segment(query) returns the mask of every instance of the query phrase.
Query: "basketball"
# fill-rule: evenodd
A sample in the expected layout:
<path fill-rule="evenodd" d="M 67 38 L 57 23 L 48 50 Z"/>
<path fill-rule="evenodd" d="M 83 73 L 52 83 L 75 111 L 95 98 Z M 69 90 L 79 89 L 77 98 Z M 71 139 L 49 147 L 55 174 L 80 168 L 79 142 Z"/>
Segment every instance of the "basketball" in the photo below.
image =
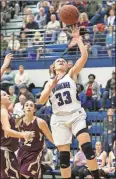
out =
<path fill-rule="evenodd" d="M 59 12 L 60 17 L 61 21 L 65 23 L 67 25 L 71 25 L 75 24 L 78 20 L 79 16 L 79 12 L 77 8 L 75 6 L 71 5 L 65 5 L 62 7 L 61 8 Z"/>

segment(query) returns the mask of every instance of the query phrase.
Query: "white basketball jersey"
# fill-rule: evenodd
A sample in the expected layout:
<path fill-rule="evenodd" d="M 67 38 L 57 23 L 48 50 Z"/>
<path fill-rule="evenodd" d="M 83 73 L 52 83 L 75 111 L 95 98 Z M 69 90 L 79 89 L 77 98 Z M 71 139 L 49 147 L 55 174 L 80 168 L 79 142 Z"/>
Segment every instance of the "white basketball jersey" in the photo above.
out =
<path fill-rule="evenodd" d="M 98 156 L 96 156 L 98 166 L 102 165 L 102 161 L 104 153 L 105 152 L 100 152 L 102 153 Z"/>
<path fill-rule="evenodd" d="M 72 78 L 70 78 L 69 74 L 67 74 L 59 80 L 59 81 L 55 87 L 52 91 L 51 93 L 50 100 L 52 104 L 52 109 L 54 114 L 62 114 L 60 115 L 67 113 L 72 113 L 72 112 L 77 110 L 81 108 L 81 106 L 80 101 L 77 100 L 76 95 L 77 91 L 76 89 L 76 85 Z"/>
<path fill-rule="evenodd" d="M 111 157 L 111 162 L 112 160 L 111 164 L 112 162 L 112 167 L 116 167 L 116 158 L 113 152 L 110 153 Z"/>

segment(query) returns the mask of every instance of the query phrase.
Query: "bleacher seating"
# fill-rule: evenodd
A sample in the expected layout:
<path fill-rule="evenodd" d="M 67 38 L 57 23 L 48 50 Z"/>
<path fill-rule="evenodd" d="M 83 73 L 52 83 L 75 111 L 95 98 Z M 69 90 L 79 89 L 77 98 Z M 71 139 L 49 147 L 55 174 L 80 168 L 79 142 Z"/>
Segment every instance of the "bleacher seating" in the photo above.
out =
<path fill-rule="evenodd" d="M 14 58 L 12 63 L 12 67 L 17 70 L 20 64 L 23 60 L 23 64 L 25 67 L 25 69 L 48 69 L 55 59 L 61 57 L 64 51 L 68 48 L 68 44 L 55 44 L 53 41 L 52 43 L 50 38 L 48 38 L 46 42 L 44 41 L 43 45 L 31 46 L 27 47 L 26 50 L 27 56 L 25 59 L 22 55 L 22 57 L 16 57 Z M 100 140 L 103 132 L 103 121 L 106 116 L 106 112 L 87 112 L 87 119 L 92 122 L 92 126 L 89 131 L 90 133 L 93 149 L 95 146 L 96 141 Z M 115 52 L 116 51 L 112 50 L 113 57 L 109 58 L 106 49 L 104 49 L 98 51 L 98 57 L 93 57 L 90 53 L 88 61 L 85 67 L 111 67 L 115 66 Z M 1 33 L 5 33 L 4 34 L 7 39 L 9 37 L 11 33 L 15 33 L 16 36 L 19 37 L 21 31 L 23 14 L 21 12 L 17 19 L 11 19 L 9 23 L 7 23 L 5 27 L 2 28 Z M 64 55 L 64 58 L 68 60 L 72 60 L 74 63 L 76 60 L 80 55 L 80 54 L 77 50 L 74 55 L 68 53 L 68 54 Z M 77 148 L 78 144 L 77 140 L 74 137 L 70 146 L 73 152 L 78 149 Z M 37 50 L 40 46 L 44 48 L 44 54 L 41 54 L 39 61 L 36 61 Z M 54 171 L 49 171 L 45 172 L 45 175 L 50 175 L 53 173 L 57 176 L 61 175 L 59 170 L 52 170 Z M 37 87 L 31 90 L 34 96 L 38 93 L 42 91 L 42 87 Z M 28 5 L 27 7 L 31 8 L 34 15 L 38 14 L 37 13 L 36 5 Z M 46 141 L 47 147 L 51 149 L 55 149 L 56 148 L 52 143 L 47 140 Z M 88 27 L 89 32 L 91 35 L 91 40 L 93 37 L 93 26 L 91 27 L 92 26 Z M 110 105 L 111 107 L 111 102 L 108 98 L 107 103 L 107 109 Z M 104 9 L 106 6 L 106 0 L 102 1 Z M 102 95 L 105 90 L 104 88 L 103 88 L 101 88 L 101 91 Z M 98 106 L 100 109 L 101 105 L 101 101 L 98 102 Z M 91 101 L 89 101 L 87 105 L 91 107 Z M 103 23 L 103 19 L 104 18 L 100 19 L 99 23 Z M 44 36 L 45 30 L 42 30 L 42 31 L 42 36 Z M 115 178 L 115 176 L 111 174 L 109 176 L 113 178 Z M 45 53 L 45 49 L 48 49 L 48 52 L 46 52 Z M 49 51 L 53 50 L 50 53 Z M 41 30 L 37 30 L 40 31 L 41 31 Z"/>

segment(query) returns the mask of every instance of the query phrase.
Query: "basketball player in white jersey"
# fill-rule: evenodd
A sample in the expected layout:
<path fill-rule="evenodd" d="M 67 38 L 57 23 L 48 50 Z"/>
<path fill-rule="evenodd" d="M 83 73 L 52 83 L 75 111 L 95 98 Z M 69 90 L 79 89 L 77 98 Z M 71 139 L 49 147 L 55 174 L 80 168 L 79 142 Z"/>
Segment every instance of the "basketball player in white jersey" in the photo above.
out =
<path fill-rule="evenodd" d="M 95 152 L 97 161 L 99 168 L 103 168 L 104 167 L 106 163 L 107 153 L 106 152 L 102 150 L 102 145 L 100 141 L 98 141 L 97 143 L 96 141 L 95 148 L 96 151 Z"/>
<path fill-rule="evenodd" d="M 116 139 L 113 144 L 113 149 L 109 154 L 108 160 L 108 164 L 104 169 L 105 173 L 106 173 L 110 174 L 108 173 L 112 174 L 111 173 L 115 175 L 116 175 Z"/>
<path fill-rule="evenodd" d="M 73 135 L 77 138 L 86 157 L 87 158 L 88 166 L 94 178 L 95 179 L 100 179 L 99 174 L 98 167 L 94 152 L 91 145 L 89 133 L 88 134 L 86 123 L 86 114 L 79 101 L 77 101 L 76 94 L 76 85 L 74 80 L 82 69 L 87 61 L 88 57 L 88 54 L 86 49 L 82 41 L 82 39 L 79 35 L 79 31 L 75 29 L 74 28 L 72 33 L 73 37 L 70 47 L 76 45 L 78 45 L 79 49 L 80 49 L 81 55 L 80 59 L 78 59 L 73 67 L 68 71 L 68 67 L 67 62 L 63 59 L 57 59 L 54 63 L 54 69 L 55 75 L 56 75 L 54 79 L 50 79 L 46 85 L 38 101 L 39 104 L 45 104 L 49 98 L 52 104 L 53 114 L 51 118 L 51 126 L 53 138 L 55 145 L 57 146 L 60 153 L 60 162 L 61 174 L 63 179 L 69 179 L 71 178 L 70 155 L 70 145 L 72 141 L 72 135 Z"/>

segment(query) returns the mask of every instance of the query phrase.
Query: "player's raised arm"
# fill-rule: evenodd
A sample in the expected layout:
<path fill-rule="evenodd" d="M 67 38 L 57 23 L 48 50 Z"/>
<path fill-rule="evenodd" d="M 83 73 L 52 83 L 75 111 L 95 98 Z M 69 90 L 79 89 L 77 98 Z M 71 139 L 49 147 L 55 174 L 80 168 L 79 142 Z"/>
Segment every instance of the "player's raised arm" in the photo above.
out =
<path fill-rule="evenodd" d="M 1 77 L 6 69 L 9 65 L 11 61 L 13 58 L 13 54 L 9 53 L 8 56 L 7 54 L 5 58 L 2 66 L 1 69 L 0 77 Z"/>
<path fill-rule="evenodd" d="M 52 135 L 48 127 L 47 123 L 43 120 L 41 119 L 42 120 L 38 120 L 38 125 L 39 127 L 47 138 L 50 142 L 54 143 L 53 140 Z"/>
<path fill-rule="evenodd" d="M 45 104 L 48 100 L 52 90 L 58 82 L 59 80 L 57 75 L 53 80 L 49 81 L 45 86 L 43 91 L 42 92 L 40 97 L 37 101 L 38 104 Z"/>
<path fill-rule="evenodd" d="M 79 48 L 81 53 L 81 57 L 77 60 L 75 64 L 69 72 L 70 77 L 71 77 L 73 78 L 76 74 L 76 77 L 83 68 L 86 63 L 88 58 L 88 54 L 87 49 L 86 49 L 82 40 L 82 38 L 83 37 L 79 36 L 79 30 L 73 30 L 73 34 L 72 32 L 73 38 L 71 44 L 68 46 L 71 47 L 77 44 Z"/>

